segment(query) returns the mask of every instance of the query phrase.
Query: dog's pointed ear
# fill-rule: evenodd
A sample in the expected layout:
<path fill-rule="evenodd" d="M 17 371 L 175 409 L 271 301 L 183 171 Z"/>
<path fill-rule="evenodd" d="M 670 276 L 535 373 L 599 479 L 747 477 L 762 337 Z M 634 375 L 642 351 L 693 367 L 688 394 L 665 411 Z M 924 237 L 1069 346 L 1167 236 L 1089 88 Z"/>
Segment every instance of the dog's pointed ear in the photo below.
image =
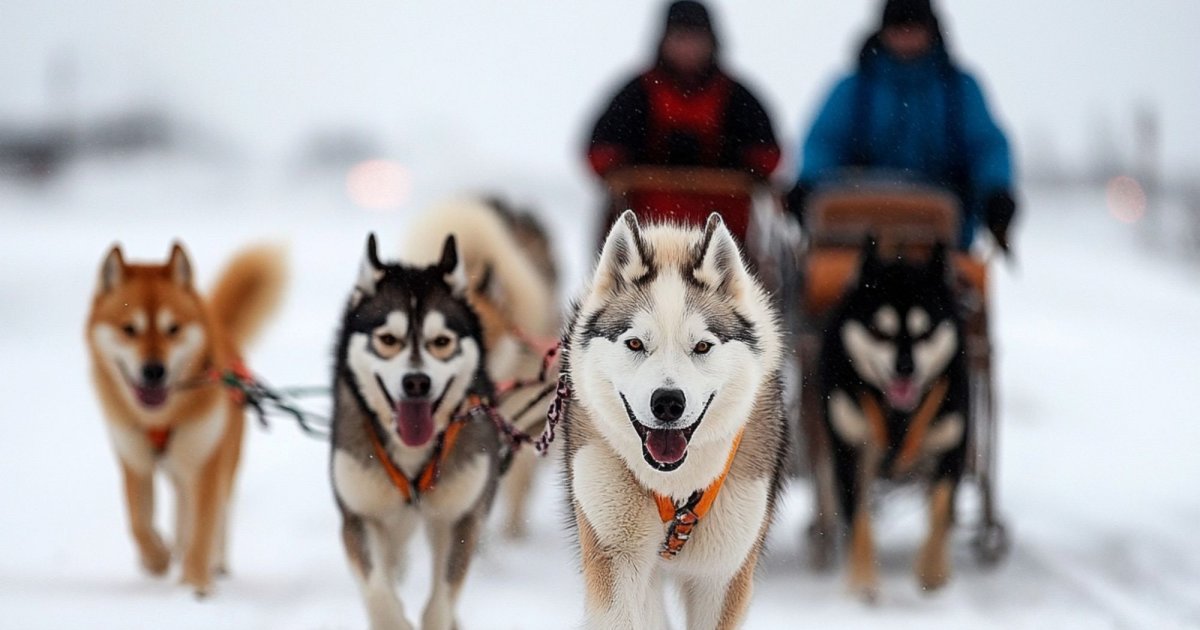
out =
<path fill-rule="evenodd" d="M 719 213 L 711 213 L 707 221 L 702 237 L 695 250 L 692 268 L 693 278 L 700 283 L 721 292 L 735 296 L 745 286 L 749 275 L 743 263 L 738 245 Z"/>
<path fill-rule="evenodd" d="M 100 294 L 108 293 L 124 282 L 126 271 L 126 266 L 120 244 L 114 244 L 106 255 L 101 266 L 98 285 Z"/>
<path fill-rule="evenodd" d="M 376 237 L 374 233 L 370 233 L 367 240 L 365 254 L 360 266 L 355 288 L 357 299 L 366 296 L 371 296 L 376 293 L 378 281 L 383 277 L 383 265 L 378 256 Z"/>
<path fill-rule="evenodd" d="M 614 292 L 650 274 L 653 268 L 653 261 L 642 237 L 641 230 L 635 213 L 631 210 L 626 210 L 612 226 L 601 251 L 594 278 L 593 291 L 602 294 Z"/>
<path fill-rule="evenodd" d="M 173 243 L 168 264 L 168 272 L 172 281 L 178 285 L 186 288 L 191 286 L 193 281 L 193 269 L 189 258 L 182 245 L 177 241 Z"/>
<path fill-rule="evenodd" d="M 441 257 L 437 267 L 442 274 L 445 281 L 454 295 L 460 297 L 464 296 L 468 287 L 468 281 L 464 262 L 459 253 L 455 236 L 451 234 L 446 236 Z"/>

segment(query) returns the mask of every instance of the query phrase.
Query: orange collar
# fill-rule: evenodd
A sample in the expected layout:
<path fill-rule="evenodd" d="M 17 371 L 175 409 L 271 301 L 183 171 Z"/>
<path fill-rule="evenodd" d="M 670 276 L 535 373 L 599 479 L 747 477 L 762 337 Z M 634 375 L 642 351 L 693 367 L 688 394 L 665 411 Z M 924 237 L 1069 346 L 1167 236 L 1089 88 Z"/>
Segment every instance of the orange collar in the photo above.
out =
<path fill-rule="evenodd" d="M 946 397 L 949 387 L 949 379 L 943 378 L 936 382 L 912 417 L 899 452 L 893 465 L 893 473 L 902 475 L 910 471 L 911 467 L 915 464 L 928 429 Z M 871 424 L 874 441 L 883 449 L 888 448 L 888 436 L 885 415 L 878 401 L 871 395 L 864 393 L 860 398 L 860 405 Z"/>
<path fill-rule="evenodd" d="M 144 433 L 154 450 L 156 454 L 160 455 L 166 451 L 171 434 L 171 430 L 168 426 L 161 428 L 155 428 L 145 429 Z"/>
<path fill-rule="evenodd" d="M 456 416 L 438 437 L 436 445 L 429 459 L 418 475 L 415 480 L 408 478 L 390 458 L 370 419 L 365 420 L 365 428 L 371 442 L 376 457 L 392 482 L 404 498 L 406 504 L 412 504 L 419 500 L 421 495 L 433 490 L 440 476 L 441 467 L 453 451 L 460 433 L 467 423 L 467 417 Z M 478 396 L 472 395 L 469 400 L 475 401 Z"/>
<path fill-rule="evenodd" d="M 689 538 L 695 526 L 711 509 L 722 486 L 730 471 L 744 432 L 744 428 L 735 437 L 724 468 L 719 476 L 705 489 L 694 493 L 682 506 L 677 506 L 670 497 L 656 493 L 653 494 L 662 523 L 668 523 L 666 538 L 659 552 L 660 557 L 669 560 L 679 553 Z"/>

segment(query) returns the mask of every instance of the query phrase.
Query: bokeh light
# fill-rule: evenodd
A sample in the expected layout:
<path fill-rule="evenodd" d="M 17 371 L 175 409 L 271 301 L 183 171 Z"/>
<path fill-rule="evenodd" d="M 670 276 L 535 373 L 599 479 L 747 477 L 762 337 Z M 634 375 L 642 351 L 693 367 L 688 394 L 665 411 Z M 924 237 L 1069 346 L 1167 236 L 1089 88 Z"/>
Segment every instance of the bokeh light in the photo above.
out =
<path fill-rule="evenodd" d="M 1132 177 L 1123 175 L 1115 177 L 1109 181 L 1106 187 L 1106 197 L 1111 216 L 1119 221 L 1129 224 L 1135 224 L 1144 217 L 1147 209 L 1147 197 L 1144 189 L 1140 183 Z"/>
<path fill-rule="evenodd" d="M 346 176 L 346 192 L 351 201 L 356 205 L 366 209 L 384 211 L 399 209 L 407 202 L 411 191 L 411 177 L 407 169 L 398 163 L 390 160 L 375 159 L 361 162 L 351 167 Z"/>

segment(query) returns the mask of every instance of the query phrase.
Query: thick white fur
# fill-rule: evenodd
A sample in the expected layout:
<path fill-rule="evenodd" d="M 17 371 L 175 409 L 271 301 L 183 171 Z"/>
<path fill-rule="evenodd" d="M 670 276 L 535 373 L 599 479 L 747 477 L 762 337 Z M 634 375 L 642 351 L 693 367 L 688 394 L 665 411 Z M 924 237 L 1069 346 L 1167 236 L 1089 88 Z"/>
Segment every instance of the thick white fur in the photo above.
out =
<path fill-rule="evenodd" d="M 711 481 L 721 472 L 734 435 L 744 426 L 765 377 L 773 371 L 781 359 L 777 322 L 767 296 L 739 263 L 735 271 L 734 297 L 741 313 L 757 324 L 764 355 L 757 359 L 746 345 L 736 341 L 715 345 L 710 352 L 694 362 L 685 355 L 699 338 L 715 341 L 711 335 L 701 335 L 703 324 L 699 313 L 687 312 L 683 297 L 684 280 L 669 270 L 661 269 L 659 277 L 646 289 L 655 307 L 652 313 L 642 312 L 634 319 L 634 329 L 613 343 L 603 339 L 592 339 L 586 351 L 581 329 L 572 330 L 571 376 L 577 400 L 586 408 L 609 446 L 625 460 L 641 485 L 681 500 Z M 649 409 L 650 392 L 666 384 L 667 374 L 684 375 L 671 383 L 685 391 L 688 414 L 698 414 L 710 394 L 717 392 L 703 421 L 690 442 L 687 459 L 675 472 L 660 472 L 644 463 L 640 438 L 632 428 L 617 392 L 624 393 L 639 420 L 648 427 L 657 426 Z M 694 230 L 667 225 L 641 228 L 642 237 L 655 248 L 655 257 L 663 261 L 689 257 L 696 236 Z M 596 276 L 583 301 L 579 321 L 603 307 L 611 294 L 607 290 L 610 281 L 603 277 L 611 252 L 606 246 Z M 641 334 L 651 353 L 648 359 L 639 359 L 624 346 L 625 339 Z M 633 238 L 620 234 L 628 229 L 619 221 L 609 238 Z M 714 239 L 726 237 L 734 248 L 732 237 L 723 225 Z M 628 267 L 639 271 L 640 263 L 632 260 Z M 680 424 L 685 427 L 696 420 L 694 416 Z"/>
<path fill-rule="evenodd" d="M 726 297 L 756 326 L 763 353 L 758 357 L 741 341 L 718 342 L 706 356 L 689 354 L 697 341 L 716 342 L 698 313 L 689 312 L 683 296 L 685 282 L 674 269 L 674 261 L 691 259 L 697 232 L 673 226 L 653 226 L 639 229 L 658 266 L 658 276 L 645 288 L 653 308 L 634 316 L 632 329 L 613 343 L 605 339 L 585 339 L 581 325 L 570 332 L 570 360 L 574 399 L 587 413 L 576 415 L 602 437 L 588 441 L 570 459 L 573 492 L 580 515 L 594 529 L 599 545 L 613 562 L 612 599 L 606 603 L 600 594 L 589 595 L 588 628 L 666 629 L 661 584 L 664 574 L 676 577 L 682 587 L 690 629 L 716 628 L 729 584 L 753 551 L 765 525 L 771 479 L 729 476 L 711 511 L 694 532 L 682 554 L 667 562 L 657 556 L 666 532 L 647 490 L 680 500 L 709 485 L 722 471 L 736 434 L 745 425 L 765 380 L 778 368 L 782 353 L 777 320 L 765 294 L 739 261 L 730 267 Z M 694 422 L 709 395 L 716 394 L 692 440 L 684 463 L 672 472 L 659 472 L 643 460 L 641 440 L 632 427 L 618 393 L 624 393 L 639 420 L 647 426 L 657 426 L 648 406 L 651 391 L 668 386 L 682 389 L 687 399 L 684 426 Z M 647 271 L 633 244 L 633 232 L 620 220 L 609 237 L 593 279 L 583 297 L 577 323 L 609 304 L 620 278 L 627 283 Z M 724 246 L 736 256 L 736 245 L 723 224 L 717 227 L 710 253 Z M 698 279 L 716 285 L 720 279 L 715 260 L 707 258 L 696 273 Z M 624 346 L 628 336 L 641 338 L 650 352 L 639 356 Z M 623 239 L 627 262 L 618 266 L 615 245 Z"/>

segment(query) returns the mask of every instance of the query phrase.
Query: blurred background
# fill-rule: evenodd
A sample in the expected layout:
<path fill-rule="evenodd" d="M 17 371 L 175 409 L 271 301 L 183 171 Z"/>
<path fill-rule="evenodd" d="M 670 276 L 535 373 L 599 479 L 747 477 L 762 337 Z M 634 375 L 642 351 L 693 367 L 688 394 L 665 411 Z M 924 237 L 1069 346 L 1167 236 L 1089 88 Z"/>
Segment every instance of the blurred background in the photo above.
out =
<path fill-rule="evenodd" d="M 252 356 L 256 369 L 281 384 L 326 381 L 332 332 L 370 228 L 392 256 L 407 218 L 446 196 L 486 191 L 532 206 L 551 226 L 568 287 L 576 287 L 589 263 L 590 228 L 602 194 L 583 157 L 584 141 L 602 105 L 629 75 L 650 63 L 664 4 L 629 0 L 296 3 L 279 1 L 164 3 L 145 0 L 8 0 L 0 11 L 0 404 L 9 429 L 0 447 L 0 628 L 139 627 L 353 628 L 365 625 L 355 588 L 341 556 L 325 470 L 327 449 L 286 427 L 251 432 L 234 523 L 233 576 L 209 601 L 196 604 L 184 590 L 139 575 L 123 521 L 116 467 L 88 381 L 81 327 L 104 248 L 119 240 L 132 258 L 161 259 L 175 237 L 187 244 L 204 280 L 240 245 L 260 239 L 290 243 L 293 283 L 287 307 Z M 886 509 L 881 534 L 886 598 L 872 610 L 849 599 L 836 576 L 810 574 L 803 565 L 802 530 L 810 509 L 805 481 L 795 483 L 772 539 L 749 628 L 828 622 L 845 627 L 1200 628 L 1200 493 L 1200 426 L 1187 399 L 1197 383 L 1200 335 L 1200 5 L 1190 0 L 1148 0 L 1136 3 L 942 1 L 943 24 L 960 62 L 975 72 L 1016 150 L 1023 213 L 1015 235 L 1016 263 L 998 269 L 995 305 L 1002 399 L 1001 496 L 1014 528 L 1015 554 L 996 571 L 980 570 L 962 550 L 959 576 L 946 593 L 928 599 L 916 592 L 907 568 L 924 524 L 919 501 Z M 794 180 L 797 145 L 832 82 L 850 68 L 862 39 L 879 21 L 875 0 L 713 2 L 727 66 L 763 100 L 786 150 L 779 185 Z M 582 603 L 569 537 L 560 530 L 560 492 L 548 469 L 539 488 L 539 518 L 532 541 L 488 545 L 463 597 L 463 622 L 467 628 L 560 628 L 574 625 Z M 412 611 L 424 594 L 425 557 L 419 552 L 404 590 Z"/>

